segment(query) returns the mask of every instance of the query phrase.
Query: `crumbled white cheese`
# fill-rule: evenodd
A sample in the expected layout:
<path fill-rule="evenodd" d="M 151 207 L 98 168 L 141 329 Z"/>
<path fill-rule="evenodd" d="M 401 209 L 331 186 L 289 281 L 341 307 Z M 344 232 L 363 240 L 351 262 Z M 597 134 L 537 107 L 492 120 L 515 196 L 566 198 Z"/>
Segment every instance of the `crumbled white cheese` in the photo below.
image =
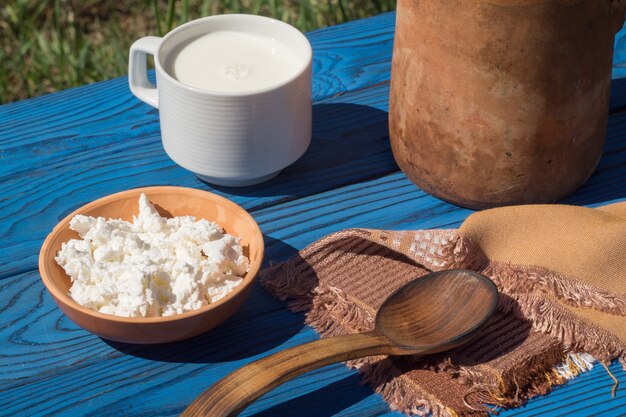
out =
<path fill-rule="evenodd" d="M 57 262 L 71 278 L 70 296 L 81 305 L 102 313 L 128 317 L 143 317 L 168 316 L 196 309 L 221 299 L 242 282 L 242 276 L 248 269 L 248 259 L 243 255 L 240 239 L 227 234 L 215 223 L 203 219 L 197 220 L 191 216 L 168 218 L 161 217 L 143 193 L 139 200 L 139 215 L 134 217 L 133 222 L 77 215 L 70 222 L 70 228 L 78 233 L 82 240 L 74 239 L 64 243 L 56 258 Z"/>

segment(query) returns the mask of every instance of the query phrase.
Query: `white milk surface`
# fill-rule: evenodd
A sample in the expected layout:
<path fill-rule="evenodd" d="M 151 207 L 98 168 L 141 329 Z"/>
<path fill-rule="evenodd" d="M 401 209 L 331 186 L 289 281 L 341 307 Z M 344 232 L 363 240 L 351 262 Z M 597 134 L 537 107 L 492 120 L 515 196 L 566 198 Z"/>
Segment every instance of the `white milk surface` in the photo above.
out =
<path fill-rule="evenodd" d="M 287 46 L 272 38 L 265 36 L 251 33 L 231 31 L 214 31 L 198 38 L 188 43 L 174 53 L 171 69 L 175 78 L 182 83 L 190 86 L 207 90 L 226 92 L 240 92 L 261 89 L 276 85 L 295 75 L 301 65 L 300 59 Z"/>

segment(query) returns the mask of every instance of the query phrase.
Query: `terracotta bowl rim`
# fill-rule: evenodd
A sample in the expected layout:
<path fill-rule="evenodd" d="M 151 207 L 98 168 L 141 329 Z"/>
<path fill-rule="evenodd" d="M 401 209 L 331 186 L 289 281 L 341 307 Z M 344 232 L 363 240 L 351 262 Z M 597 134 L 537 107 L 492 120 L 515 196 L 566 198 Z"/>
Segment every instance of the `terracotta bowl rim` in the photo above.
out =
<path fill-rule="evenodd" d="M 39 270 L 42 281 L 55 300 L 66 307 L 99 320 L 114 322 L 138 324 L 151 324 L 171 322 L 185 319 L 204 314 L 234 300 L 237 295 L 243 292 L 254 282 L 259 271 L 264 257 L 264 242 L 262 232 L 254 219 L 247 211 L 237 204 L 223 197 L 208 191 L 185 187 L 171 186 L 151 186 L 131 189 L 104 196 L 82 206 L 66 216 L 53 228 L 44 241 L 39 254 Z M 95 207 L 99 207 L 121 198 L 134 195 L 138 198 L 141 193 L 151 194 L 150 193 L 162 192 L 185 195 L 193 195 L 209 197 L 220 205 L 228 206 L 234 209 L 252 225 L 256 233 L 252 236 L 247 237 L 250 245 L 256 244 L 260 249 L 260 255 L 256 261 L 250 261 L 250 265 L 242 283 L 236 287 L 225 297 L 214 303 L 209 304 L 198 309 L 170 316 L 154 317 L 123 317 L 101 313 L 80 305 L 56 286 L 49 277 L 50 273 L 46 265 L 46 259 L 50 254 L 52 240 L 63 230 L 69 227 L 69 221 L 75 216 Z"/>

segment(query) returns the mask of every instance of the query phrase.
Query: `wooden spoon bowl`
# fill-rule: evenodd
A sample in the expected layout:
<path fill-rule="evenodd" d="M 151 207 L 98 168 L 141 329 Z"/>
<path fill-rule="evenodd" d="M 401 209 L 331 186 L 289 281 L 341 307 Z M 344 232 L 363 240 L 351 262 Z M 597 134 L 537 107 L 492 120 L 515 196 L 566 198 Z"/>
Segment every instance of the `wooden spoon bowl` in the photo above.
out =
<path fill-rule="evenodd" d="M 387 298 L 379 309 L 376 318 L 376 331 L 387 338 L 396 346 L 406 350 L 428 350 L 428 354 L 448 350 L 467 341 L 492 313 L 498 300 L 497 290 L 492 281 L 483 276 L 473 272 L 464 270 L 449 270 L 430 274 L 412 281 L 400 288 Z"/>
<path fill-rule="evenodd" d="M 236 415 L 257 398 L 282 383 L 303 373 L 336 362 L 376 355 L 425 355 L 452 349 L 470 340 L 493 313 L 499 298 L 496 287 L 488 278 L 470 271 L 460 270 L 451 270 L 428 274 L 410 282 L 393 293 L 381 306 L 376 316 L 375 329 L 369 332 L 323 339 L 284 350 L 251 363 L 225 377 L 200 395 L 183 413 L 182 417 L 201 416 L 220 417 Z"/>

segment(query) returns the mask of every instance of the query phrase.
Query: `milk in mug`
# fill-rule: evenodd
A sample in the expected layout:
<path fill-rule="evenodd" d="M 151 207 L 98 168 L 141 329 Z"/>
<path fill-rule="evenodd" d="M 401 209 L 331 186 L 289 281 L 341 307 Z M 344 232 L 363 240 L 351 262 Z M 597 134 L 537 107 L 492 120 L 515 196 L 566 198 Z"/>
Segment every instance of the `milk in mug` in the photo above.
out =
<path fill-rule="evenodd" d="M 173 54 L 169 62 L 168 72 L 183 84 L 205 90 L 225 92 L 239 92 L 252 91 L 275 86 L 294 76 L 301 67 L 301 59 L 283 43 L 268 36 L 254 33 L 224 30 L 217 30 L 201 36 L 182 45 Z"/>

